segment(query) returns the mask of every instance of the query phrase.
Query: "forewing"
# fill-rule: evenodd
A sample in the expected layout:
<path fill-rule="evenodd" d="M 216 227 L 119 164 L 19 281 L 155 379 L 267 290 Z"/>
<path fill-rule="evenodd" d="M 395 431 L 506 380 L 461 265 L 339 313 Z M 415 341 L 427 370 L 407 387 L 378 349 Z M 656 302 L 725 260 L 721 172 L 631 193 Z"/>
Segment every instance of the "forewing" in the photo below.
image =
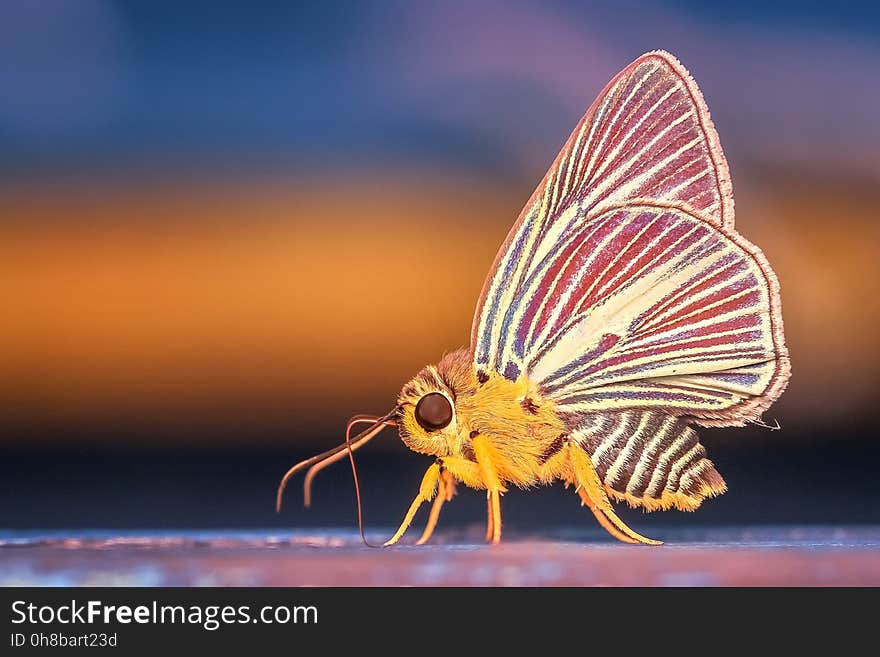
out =
<path fill-rule="evenodd" d="M 714 224 L 732 228 L 734 220 L 733 203 L 728 168 L 707 109 L 696 83 L 673 56 L 660 51 L 643 55 L 618 74 L 599 95 L 575 129 L 524 209 L 501 249 L 483 288 L 472 328 L 472 348 L 478 366 L 497 367 L 497 353 L 501 341 L 499 315 L 515 297 L 522 281 L 569 233 L 605 207 L 620 205 L 636 199 L 675 204 L 695 210 Z"/>

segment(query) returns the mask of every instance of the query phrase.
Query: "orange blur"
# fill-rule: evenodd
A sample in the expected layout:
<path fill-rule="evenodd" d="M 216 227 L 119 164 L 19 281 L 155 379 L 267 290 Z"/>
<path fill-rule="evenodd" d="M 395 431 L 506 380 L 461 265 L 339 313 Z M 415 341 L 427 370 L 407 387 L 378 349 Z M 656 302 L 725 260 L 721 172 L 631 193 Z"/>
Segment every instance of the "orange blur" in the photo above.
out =
<path fill-rule="evenodd" d="M 384 172 L 369 178 L 248 183 L 221 181 L 119 185 L 7 189 L 0 191 L 0 286 L 5 307 L 0 325 L 2 417 L 17 427 L 104 423 L 141 423 L 150 430 L 180 423 L 257 428 L 331 427 L 355 412 L 387 412 L 401 385 L 424 364 L 467 342 L 476 298 L 497 249 L 532 189 L 451 178 L 428 179 Z M 784 318 L 794 366 L 791 388 L 769 414 L 789 426 L 841 422 L 872 412 L 880 374 L 880 305 L 878 301 L 880 226 L 876 220 L 880 191 L 874 186 L 747 178 L 735 186 L 739 231 L 764 249 L 781 280 Z M 2 442 L 22 441 L 19 431 L 0 433 Z"/>

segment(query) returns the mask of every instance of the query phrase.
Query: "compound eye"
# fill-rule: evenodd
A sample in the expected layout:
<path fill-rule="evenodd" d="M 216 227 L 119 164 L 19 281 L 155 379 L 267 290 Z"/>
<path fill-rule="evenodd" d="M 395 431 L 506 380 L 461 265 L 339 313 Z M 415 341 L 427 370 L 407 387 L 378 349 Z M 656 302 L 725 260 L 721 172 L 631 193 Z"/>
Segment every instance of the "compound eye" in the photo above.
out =
<path fill-rule="evenodd" d="M 427 431 L 435 431 L 443 428 L 451 422 L 453 414 L 452 408 L 448 399 L 441 393 L 433 392 L 422 397 L 416 406 L 415 411 L 415 417 L 419 425 Z"/>

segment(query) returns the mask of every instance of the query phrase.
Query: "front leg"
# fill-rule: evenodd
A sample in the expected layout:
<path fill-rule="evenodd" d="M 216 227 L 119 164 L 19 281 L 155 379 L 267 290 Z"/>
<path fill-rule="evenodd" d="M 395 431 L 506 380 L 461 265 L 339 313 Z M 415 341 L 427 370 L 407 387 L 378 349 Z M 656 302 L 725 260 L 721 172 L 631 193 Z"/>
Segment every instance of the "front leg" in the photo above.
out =
<path fill-rule="evenodd" d="M 423 502 L 429 501 L 433 498 L 437 488 L 440 477 L 441 467 L 439 462 L 435 462 L 427 470 L 420 485 L 419 492 L 415 499 L 414 499 L 401 524 L 394 536 L 383 545 L 388 546 L 393 545 L 398 542 L 410 525 L 416 513 Z"/>
<path fill-rule="evenodd" d="M 437 494 L 431 509 L 428 521 L 422 535 L 415 544 L 421 545 L 427 542 L 433 533 L 438 521 L 440 512 L 445 502 L 450 501 L 455 494 L 456 484 L 455 479 L 450 472 L 441 463 L 441 468 Z"/>

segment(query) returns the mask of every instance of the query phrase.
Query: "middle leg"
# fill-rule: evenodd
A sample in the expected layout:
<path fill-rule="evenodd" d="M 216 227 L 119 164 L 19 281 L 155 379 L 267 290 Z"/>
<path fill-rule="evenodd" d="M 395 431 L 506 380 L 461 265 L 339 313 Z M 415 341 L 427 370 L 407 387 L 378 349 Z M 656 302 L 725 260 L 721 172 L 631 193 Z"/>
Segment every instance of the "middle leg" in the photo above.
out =
<path fill-rule="evenodd" d="M 487 521 L 486 542 L 499 542 L 500 538 L 500 514 L 499 495 L 506 490 L 498 480 L 491 458 L 486 455 L 485 445 L 481 445 L 480 449 L 483 454 L 483 461 L 488 463 L 488 468 L 481 463 L 472 461 L 458 457 L 442 457 L 440 460 L 444 469 L 448 469 L 455 478 L 468 486 L 479 490 L 483 489 L 487 490 Z M 497 492 L 494 496 L 492 493 L 493 487 Z M 475 445 L 480 442 L 478 435 Z M 497 534 L 498 540 L 494 540 Z"/>
<path fill-rule="evenodd" d="M 501 524 L 500 495 L 507 490 L 502 484 L 495 465 L 496 459 L 494 452 L 494 448 L 485 436 L 478 435 L 473 438 L 473 447 L 477 463 L 487 490 L 489 513 L 489 528 L 487 528 L 487 540 L 495 544 L 499 543 L 501 538 Z"/>

